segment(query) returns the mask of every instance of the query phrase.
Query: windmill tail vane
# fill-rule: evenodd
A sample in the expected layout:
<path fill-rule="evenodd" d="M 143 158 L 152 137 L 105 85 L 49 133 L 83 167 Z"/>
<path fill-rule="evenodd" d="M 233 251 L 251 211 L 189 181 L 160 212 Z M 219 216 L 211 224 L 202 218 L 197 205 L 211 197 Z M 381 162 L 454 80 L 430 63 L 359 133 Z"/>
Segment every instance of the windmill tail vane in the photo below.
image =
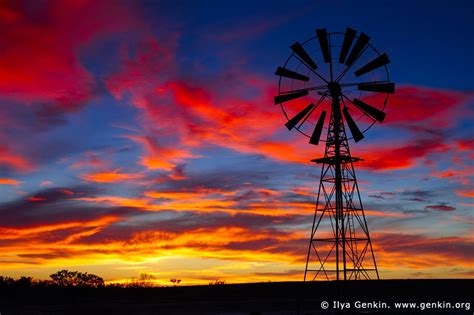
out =
<path fill-rule="evenodd" d="M 379 279 L 378 269 L 360 194 L 354 167 L 354 163 L 363 160 L 350 154 L 349 140 L 358 142 L 364 139 L 364 134 L 377 122 L 382 123 L 386 117 L 385 109 L 390 97 L 395 91 L 395 85 L 390 80 L 387 66 L 390 62 L 386 53 L 381 54 L 370 43 L 370 37 L 364 33 L 357 34 L 355 30 L 348 27 L 344 33 L 338 32 L 328 33 L 326 29 L 317 29 L 315 36 L 302 43 L 297 42 L 290 46 L 292 51 L 283 66 L 277 68 L 275 75 L 279 76 L 278 93 L 274 98 L 275 105 L 280 105 L 287 122 L 285 126 L 290 130 L 295 129 L 309 139 L 309 143 L 315 145 L 325 142 L 324 156 L 311 161 L 321 165 L 321 171 L 316 206 L 310 235 L 304 276 L 304 280 L 344 280 Z M 350 132 L 350 137 L 346 132 L 346 126 Z"/>

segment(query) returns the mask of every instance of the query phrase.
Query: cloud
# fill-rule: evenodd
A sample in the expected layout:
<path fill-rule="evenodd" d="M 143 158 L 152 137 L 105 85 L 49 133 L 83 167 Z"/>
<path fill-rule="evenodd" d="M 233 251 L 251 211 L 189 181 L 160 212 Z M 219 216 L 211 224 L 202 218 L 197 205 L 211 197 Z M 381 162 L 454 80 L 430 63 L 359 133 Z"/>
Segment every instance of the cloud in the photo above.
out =
<path fill-rule="evenodd" d="M 432 238 L 421 235 L 410 234 L 382 233 L 378 233 L 375 235 L 371 235 L 375 245 L 375 251 L 379 263 L 384 268 L 399 268 L 403 266 L 419 270 L 447 266 L 460 266 L 469 267 L 471 262 L 474 257 L 474 242 L 470 238 L 457 236 Z"/>
<path fill-rule="evenodd" d="M 471 138 L 467 139 L 460 139 L 456 141 L 457 146 L 459 150 L 464 151 L 474 151 L 474 138 Z"/>
<path fill-rule="evenodd" d="M 41 181 L 39 186 L 41 187 L 45 187 L 52 186 L 55 184 L 51 181 L 47 180 L 42 180 L 44 181 Z"/>
<path fill-rule="evenodd" d="M 105 81 L 110 93 L 122 102 L 128 94 L 131 104 L 139 110 L 138 122 L 143 130 L 141 135 L 128 137 L 144 145 L 146 154 L 138 162 L 150 169 L 169 169 L 193 157 L 197 149 L 213 145 L 245 154 L 260 154 L 265 157 L 282 162 L 307 163 L 308 157 L 314 154 L 314 149 L 298 134 L 286 132 L 283 126 L 284 118 L 278 109 L 270 105 L 277 88 L 273 80 L 246 69 L 245 65 L 227 64 L 225 60 L 212 71 L 211 79 L 205 75 L 199 78 L 199 73 L 183 75 L 177 57 L 177 42 L 179 34 L 148 39 L 139 43 L 135 57 L 125 52 L 122 63 L 117 72 L 108 76 Z M 400 127 L 416 133 L 416 141 L 401 141 L 397 144 L 365 146 L 361 149 L 366 162 L 359 165 L 368 169 L 382 171 L 412 168 L 417 161 L 435 153 L 442 152 L 448 148 L 441 138 L 442 134 L 432 133 L 432 126 L 452 126 L 454 113 L 459 114 L 461 108 L 467 104 L 472 97 L 472 93 L 413 86 L 401 86 L 393 97 L 392 104 L 385 126 Z M 292 104 L 296 108 L 307 105 L 296 99 Z M 378 103 L 379 99 L 375 92 L 369 102 Z M 155 150 L 165 154 L 153 154 Z"/>
<path fill-rule="evenodd" d="M 12 185 L 16 186 L 21 185 L 22 182 L 14 179 L 6 178 L 0 178 L 0 185 Z"/>
<path fill-rule="evenodd" d="M 176 176 L 176 167 L 185 160 L 191 158 L 197 158 L 198 156 L 185 149 L 180 149 L 178 144 L 164 146 L 166 145 L 160 145 L 156 139 L 149 136 L 148 137 L 134 136 L 128 136 L 126 137 L 142 145 L 145 149 L 146 155 L 141 158 L 140 163 L 148 169 L 151 170 L 157 170 L 161 169 L 170 171 L 174 170 L 173 176 Z"/>
<path fill-rule="evenodd" d="M 398 195 L 406 200 L 413 201 L 428 201 L 432 198 L 437 196 L 440 194 L 435 190 L 422 190 L 419 189 L 415 190 L 404 190 L 398 193 Z"/>
<path fill-rule="evenodd" d="M 17 227 L 36 226 L 62 223 L 70 221 L 77 221 L 93 219 L 105 215 L 113 215 L 115 216 L 124 215 L 130 212 L 137 212 L 137 209 L 115 208 L 104 207 L 97 205 L 90 207 L 86 204 L 77 202 L 76 198 L 93 196 L 99 191 L 92 186 L 78 186 L 76 187 L 64 187 L 46 188 L 19 198 L 12 201 L 0 204 L 0 214 L 2 218 L 1 227 Z"/>
<path fill-rule="evenodd" d="M 470 183 L 469 179 L 470 175 L 474 173 L 474 167 L 467 165 L 462 169 L 456 169 L 450 168 L 442 171 L 436 172 L 432 172 L 431 175 L 435 177 L 444 179 L 445 178 L 449 179 L 450 181 L 462 183 L 462 184 L 467 185 Z"/>
<path fill-rule="evenodd" d="M 42 132 L 66 122 L 66 116 L 77 113 L 98 96 L 102 88 L 95 75 L 85 64 L 85 60 L 93 50 L 104 45 L 104 40 L 118 39 L 123 40 L 133 34 L 145 36 L 148 29 L 134 4 L 123 2 L 114 4 L 87 0 L 83 1 L 69 1 L 51 0 L 33 5 L 29 2 L 3 1 L 0 5 L 0 25 L 2 29 L 0 72 L 0 143 L 9 143 L 8 147 L 0 146 L 0 170 L 6 169 L 10 172 L 29 172 L 38 168 L 43 156 L 59 150 L 64 154 L 64 146 L 56 143 L 48 143 L 49 150 L 39 147 L 44 142 L 40 139 Z"/>
<path fill-rule="evenodd" d="M 456 208 L 454 207 L 443 204 L 440 204 L 436 205 L 429 205 L 424 208 L 428 210 L 442 211 L 446 211 L 448 212 L 456 210 Z"/>
<path fill-rule="evenodd" d="M 405 129 L 414 134 L 406 139 L 393 141 L 389 146 L 384 143 L 368 144 L 363 143 L 358 154 L 364 158 L 365 162 L 357 164 L 361 167 L 376 171 L 387 171 L 412 168 L 420 161 L 428 163 L 430 155 L 447 152 L 454 147 L 454 153 L 469 149 L 469 140 L 451 140 L 448 132 L 449 128 L 456 127 L 456 122 L 467 117 L 474 117 L 474 112 L 467 109 L 473 98 L 473 93 L 413 86 L 403 86 L 398 88 L 396 93 L 391 97 L 386 119 L 381 127 L 392 127 Z M 376 93 L 368 97 L 367 102 L 375 105 L 381 101 L 380 96 Z"/>
<path fill-rule="evenodd" d="M 213 80 L 202 80 L 196 77 L 182 77 L 179 72 L 177 62 L 174 58 L 176 38 L 168 39 L 164 38 L 158 43 L 151 41 L 142 46 L 134 58 L 125 59 L 119 71 L 105 79 L 110 92 L 120 101 L 125 95 L 130 94 L 131 104 L 140 110 L 139 121 L 143 130 L 142 135 L 126 136 L 143 145 L 146 153 L 139 162 L 150 169 L 169 169 L 194 157 L 196 149 L 211 145 L 215 145 L 248 154 L 263 154 L 286 161 L 287 157 L 278 155 L 284 153 L 289 154 L 295 151 L 295 146 L 270 140 L 275 131 L 282 128 L 282 115 L 275 107 L 266 105 L 271 104 L 274 91 L 273 82 L 249 72 L 238 69 L 234 65 L 223 73 L 217 72 Z M 295 153 L 290 160 L 298 160 Z M 162 55 L 167 56 L 160 62 Z"/>
<path fill-rule="evenodd" d="M 384 171 L 401 169 L 413 167 L 417 160 L 425 157 L 430 154 L 446 151 L 447 147 L 446 145 L 438 140 L 430 139 L 419 139 L 409 144 L 393 145 L 381 147 L 369 146 L 361 149 L 358 155 L 363 156 L 365 161 L 358 164 L 359 167 L 366 168 L 377 171 Z"/>
<path fill-rule="evenodd" d="M 4 146 L 0 146 L 0 167 L 3 166 L 16 170 L 25 172 L 34 170 L 34 164 L 26 158 L 13 152 L 9 148 Z"/>
<path fill-rule="evenodd" d="M 85 152 L 84 156 L 80 159 L 79 159 L 70 166 L 72 169 L 91 168 L 102 168 L 108 166 L 109 164 L 108 162 L 103 160 L 96 154 L 92 152 Z"/>
<path fill-rule="evenodd" d="M 0 66 L 4 75 L 0 75 L 0 95 L 6 99 L 35 104 L 39 116 L 47 116 L 56 115 L 61 112 L 70 112 L 79 109 L 95 93 L 96 83 L 92 75 L 82 64 L 79 58 L 80 52 L 94 41 L 105 36 L 111 36 L 135 29 L 142 26 L 140 19 L 136 17 L 136 13 L 133 7 L 118 3 L 113 5 L 91 1 L 61 1 L 55 0 L 39 5 L 32 6 L 25 3 L 6 2 L 1 5 L 11 14 L 0 17 L 3 33 L 2 56 Z"/>
<path fill-rule="evenodd" d="M 474 189 L 472 188 L 464 190 L 455 190 L 456 195 L 463 197 L 474 197 Z"/>
<path fill-rule="evenodd" d="M 31 264 L 54 267 L 62 265 L 66 260 L 70 264 L 89 264 L 105 259 L 123 262 L 143 263 L 157 257 L 180 257 L 181 261 L 196 259 L 204 260 L 233 261 L 244 263 L 284 264 L 290 266 L 301 266 L 305 262 L 307 246 L 307 225 L 311 222 L 313 209 L 306 214 L 291 212 L 250 213 L 238 211 L 232 213 L 218 210 L 206 212 L 182 212 L 173 209 L 148 212 L 145 205 L 131 199 L 129 205 L 105 204 L 98 202 L 89 205 L 81 200 L 88 198 L 100 198 L 95 188 L 84 186 L 46 189 L 16 201 L 0 205 L 2 220 L 1 233 L 5 236 L 0 245 L 3 253 L 8 252 L 17 262 L 3 263 L 4 267 Z M 437 268 L 448 265 L 463 268 L 471 258 L 472 240 L 462 237 L 449 237 L 431 238 L 424 235 L 384 233 L 375 232 L 372 236 L 379 265 L 384 270 L 395 268 Z M 151 191 L 146 195 L 159 202 L 192 202 L 208 198 L 212 201 L 216 196 L 235 202 L 254 203 L 259 200 L 271 204 L 275 209 L 280 206 L 274 201 L 287 198 L 292 199 L 294 193 L 262 189 L 235 191 L 197 188 L 189 191 Z M 387 213 L 376 210 L 367 210 L 367 216 L 391 216 L 395 213 Z M 40 198 L 44 200 L 31 203 L 28 198 Z M 429 191 L 420 191 L 420 195 L 432 195 Z M 301 198 L 306 197 L 304 189 Z M 14 207 L 15 213 L 10 212 Z"/>
<path fill-rule="evenodd" d="M 109 172 L 101 172 L 85 174 L 81 175 L 82 179 L 87 181 L 99 183 L 113 183 L 122 182 L 126 181 L 139 179 L 143 177 L 142 174 L 120 173 L 120 169 L 116 169 Z"/>
<path fill-rule="evenodd" d="M 100 205 L 96 203 L 92 206 L 83 203 L 80 199 L 91 198 L 98 192 L 90 187 L 53 188 L 42 190 L 34 194 L 18 200 L 0 205 L 2 220 L 1 232 L 4 237 L 0 245 L 3 253 L 8 253 L 9 257 L 17 257 L 17 262 L 8 265 L 23 264 L 60 265 L 66 258 L 70 263 L 81 261 L 96 261 L 100 257 L 128 261 L 130 257 L 138 261 L 164 253 L 180 253 L 184 248 L 188 248 L 187 257 L 215 257 L 221 259 L 263 259 L 280 260 L 282 254 L 262 254 L 265 258 L 259 257 L 259 253 L 265 253 L 266 249 L 276 247 L 285 239 L 296 237 L 293 232 L 281 232 L 278 227 L 302 221 L 300 216 L 277 215 L 273 216 L 241 213 L 227 214 L 221 212 L 197 213 L 180 213 L 176 211 L 162 211 L 155 213 L 148 213 L 135 202 L 133 207 Z M 153 198 L 175 200 L 202 197 L 198 193 L 171 192 L 167 193 L 150 193 Z M 0 260 L 5 258 L 2 253 Z M 10 209 L 15 209 L 14 215 Z M 215 193 L 228 193 L 216 191 Z"/>
<path fill-rule="evenodd" d="M 466 105 L 473 97 L 473 92 L 463 92 L 451 90 L 435 89 L 427 87 L 413 86 L 405 86 L 397 87 L 396 93 L 390 96 L 390 104 L 387 110 L 387 118 L 384 122 L 384 125 L 393 125 L 406 128 L 421 127 L 433 128 L 434 125 L 439 129 L 451 127 L 456 122 L 456 118 L 460 118 L 461 112 L 459 109 Z M 369 104 L 379 104 L 382 100 L 381 95 L 374 93 L 366 99 Z"/>

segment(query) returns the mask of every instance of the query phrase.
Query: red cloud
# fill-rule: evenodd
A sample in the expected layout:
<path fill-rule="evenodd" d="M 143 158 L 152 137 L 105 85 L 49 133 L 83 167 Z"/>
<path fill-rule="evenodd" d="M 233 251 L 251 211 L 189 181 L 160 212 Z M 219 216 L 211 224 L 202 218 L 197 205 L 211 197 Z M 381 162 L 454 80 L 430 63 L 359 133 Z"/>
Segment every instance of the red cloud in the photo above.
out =
<path fill-rule="evenodd" d="M 400 123 L 421 123 L 425 126 L 440 128 L 447 128 L 457 121 L 452 118 L 460 116 L 462 112 L 458 110 L 461 106 L 465 105 L 467 101 L 473 97 L 473 93 L 462 92 L 450 90 L 434 89 L 425 87 L 411 86 L 402 86 L 397 88 L 396 93 L 390 97 L 389 104 L 387 110 L 387 119 L 384 121 L 384 125 Z M 366 98 L 368 103 L 379 104 L 384 100 L 380 94 L 376 93 Z"/>
<path fill-rule="evenodd" d="M 449 206 L 445 205 L 429 205 L 425 207 L 427 210 L 444 211 L 453 211 L 457 209 L 454 207 Z"/>
<path fill-rule="evenodd" d="M 169 170 L 179 162 L 193 156 L 192 151 L 196 148 L 211 144 L 250 154 L 261 154 L 274 159 L 289 162 L 305 162 L 315 154 L 315 148 L 297 133 L 288 134 L 287 139 L 276 138 L 278 132 L 287 133 L 283 125 L 284 119 L 279 109 L 273 105 L 272 99 L 276 89 L 276 81 L 245 71 L 243 67 L 236 69 L 232 65 L 223 72 L 214 73 L 212 80 L 181 76 L 175 59 L 176 37 L 158 40 L 149 39 L 143 44 L 135 57 L 131 58 L 125 53 L 122 66 L 117 73 L 107 79 L 106 84 L 112 94 L 118 99 L 123 99 L 124 95 L 130 94 L 132 104 L 140 110 L 139 120 L 146 136 L 129 137 L 143 144 L 147 153 L 139 162 L 149 168 L 160 168 Z M 402 86 L 392 98 L 387 120 L 385 125 L 415 129 L 452 125 L 456 120 L 452 118 L 461 112 L 460 108 L 465 105 L 472 95 L 468 93 L 419 87 Z M 406 168 L 413 166 L 416 160 L 436 152 L 440 152 L 446 149 L 445 145 L 437 139 L 424 139 L 420 141 L 381 147 L 368 147 L 365 154 L 359 155 L 367 160 L 362 167 L 380 170 L 386 170 Z M 367 99 L 369 103 L 376 103 L 381 99 L 375 94 Z M 155 142 L 160 141 L 159 150 L 153 149 L 150 138 Z M 302 100 L 294 101 L 291 105 L 296 109 Z M 153 151 L 161 151 L 166 152 L 157 158 Z M 169 142 L 162 139 L 174 139 Z M 316 150 L 321 151 L 322 145 Z"/>
<path fill-rule="evenodd" d="M 466 151 L 474 151 L 474 138 L 469 138 L 471 139 L 461 139 L 457 141 L 456 142 L 457 145 L 459 150 Z"/>
<path fill-rule="evenodd" d="M 170 170 L 185 159 L 194 157 L 193 148 L 209 144 L 213 144 L 250 153 L 261 153 L 256 143 L 273 134 L 274 131 L 281 127 L 281 115 L 276 107 L 270 106 L 272 93 L 268 89 L 269 84 L 265 80 L 243 74 L 238 81 L 228 78 L 217 78 L 215 83 L 198 82 L 192 79 L 186 81 L 173 79 L 177 74 L 174 58 L 174 38 L 160 43 L 153 40 L 148 40 L 134 59 L 126 59 L 121 70 L 106 80 L 106 84 L 113 95 L 120 99 L 129 92 L 132 97 L 132 104 L 141 110 L 140 121 L 147 136 L 129 136 L 129 138 L 144 145 L 146 155 L 141 158 L 140 163 L 150 169 L 166 169 Z M 248 99 L 241 94 L 246 94 L 246 90 L 257 90 L 257 97 Z M 164 56 L 164 61 L 159 57 Z"/>
<path fill-rule="evenodd" d="M 12 152 L 6 147 L 4 147 L 0 146 L 0 166 L 4 165 L 11 168 L 22 171 L 30 171 L 34 168 L 32 163 L 25 158 L 19 155 Z"/>
<path fill-rule="evenodd" d="M 125 7 L 123 2 L 115 3 L 92 1 L 63 1 L 58 0 L 39 3 L 35 5 L 19 2 L 1 2 L 0 7 L 0 25 L 2 29 L 2 40 L 0 46 L 2 53 L 0 60 L 0 96 L 6 98 L 20 102 L 35 103 L 50 103 L 43 115 L 53 111 L 69 112 L 77 109 L 95 93 L 96 83 L 93 77 L 80 62 L 79 55 L 94 40 L 106 35 L 116 34 L 138 28 L 142 24 L 130 6 Z"/>
<path fill-rule="evenodd" d="M 365 161 L 357 165 L 363 168 L 368 168 L 381 171 L 408 168 L 414 165 L 415 161 L 432 153 L 445 151 L 448 147 L 441 142 L 436 140 L 413 140 L 413 144 L 394 146 L 388 146 L 378 147 L 372 146 L 365 149 L 361 149 L 357 156 L 362 156 Z"/>

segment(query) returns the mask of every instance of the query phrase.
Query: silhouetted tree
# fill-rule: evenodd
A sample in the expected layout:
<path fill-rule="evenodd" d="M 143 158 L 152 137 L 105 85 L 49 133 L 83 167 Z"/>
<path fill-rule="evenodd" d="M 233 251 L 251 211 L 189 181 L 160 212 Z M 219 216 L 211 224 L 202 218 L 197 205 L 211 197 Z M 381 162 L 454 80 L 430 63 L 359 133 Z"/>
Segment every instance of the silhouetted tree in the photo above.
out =
<path fill-rule="evenodd" d="M 173 286 L 179 285 L 179 284 L 181 281 L 181 279 L 172 278 L 174 279 L 170 279 L 170 283 L 171 282 L 175 285 Z"/>
<path fill-rule="evenodd" d="M 22 276 L 20 279 L 16 280 L 16 284 L 17 286 L 25 288 L 26 287 L 31 287 L 33 284 L 33 279 L 32 277 L 28 277 Z"/>
<path fill-rule="evenodd" d="M 138 278 L 134 277 L 132 278 L 128 284 L 126 284 L 126 287 L 147 288 L 156 286 L 155 283 L 156 277 L 150 274 L 145 273 L 141 273 L 139 277 Z"/>
<path fill-rule="evenodd" d="M 56 285 L 70 287 L 100 287 L 104 285 L 104 280 L 100 277 L 96 275 L 92 274 L 79 272 L 77 271 L 62 270 L 50 275 L 50 277 Z"/>
<path fill-rule="evenodd" d="M 3 287 L 10 287 L 14 285 L 15 285 L 16 282 L 14 278 L 8 277 L 0 276 L 0 286 Z"/>

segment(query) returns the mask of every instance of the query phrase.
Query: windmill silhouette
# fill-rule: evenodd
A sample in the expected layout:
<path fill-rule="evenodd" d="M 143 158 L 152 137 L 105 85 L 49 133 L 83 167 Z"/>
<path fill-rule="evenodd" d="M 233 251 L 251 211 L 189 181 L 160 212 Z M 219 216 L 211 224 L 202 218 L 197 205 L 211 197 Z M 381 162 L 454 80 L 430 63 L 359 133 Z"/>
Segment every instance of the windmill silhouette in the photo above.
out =
<path fill-rule="evenodd" d="M 364 33 L 359 33 L 348 27 L 344 33 L 338 32 L 328 33 L 326 29 L 316 29 L 316 35 L 302 43 L 297 42 L 290 46 L 292 51 L 283 66 L 277 68 L 275 74 L 279 76 L 278 94 L 274 99 L 274 103 L 280 105 L 287 120 L 286 127 L 290 130 L 295 129 L 308 138 L 310 144 L 317 145 L 321 142 L 325 142 L 325 156 L 311 161 L 322 165 L 316 206 L 308 248 L 304 280 L 342 280 L 379 279 L 377 265 L 360 195 L 353 163 L 363 160 L 351 155 L 348 140 L 361 141 L 364 137 L 364 133 L 377 122 L 383 122 L 386 115 L 384 111 L 389 99 L 389 95 L 395 92 L 395 85 L 390 81 L 387 65 L 390 61 L 386 53 L 380 54 L 369 42 L 371 38 Z M 352 137 L 346 135 L 346 125 L 349 129 Z M 321 137 L 324 130 L 327 137 Z"/>

